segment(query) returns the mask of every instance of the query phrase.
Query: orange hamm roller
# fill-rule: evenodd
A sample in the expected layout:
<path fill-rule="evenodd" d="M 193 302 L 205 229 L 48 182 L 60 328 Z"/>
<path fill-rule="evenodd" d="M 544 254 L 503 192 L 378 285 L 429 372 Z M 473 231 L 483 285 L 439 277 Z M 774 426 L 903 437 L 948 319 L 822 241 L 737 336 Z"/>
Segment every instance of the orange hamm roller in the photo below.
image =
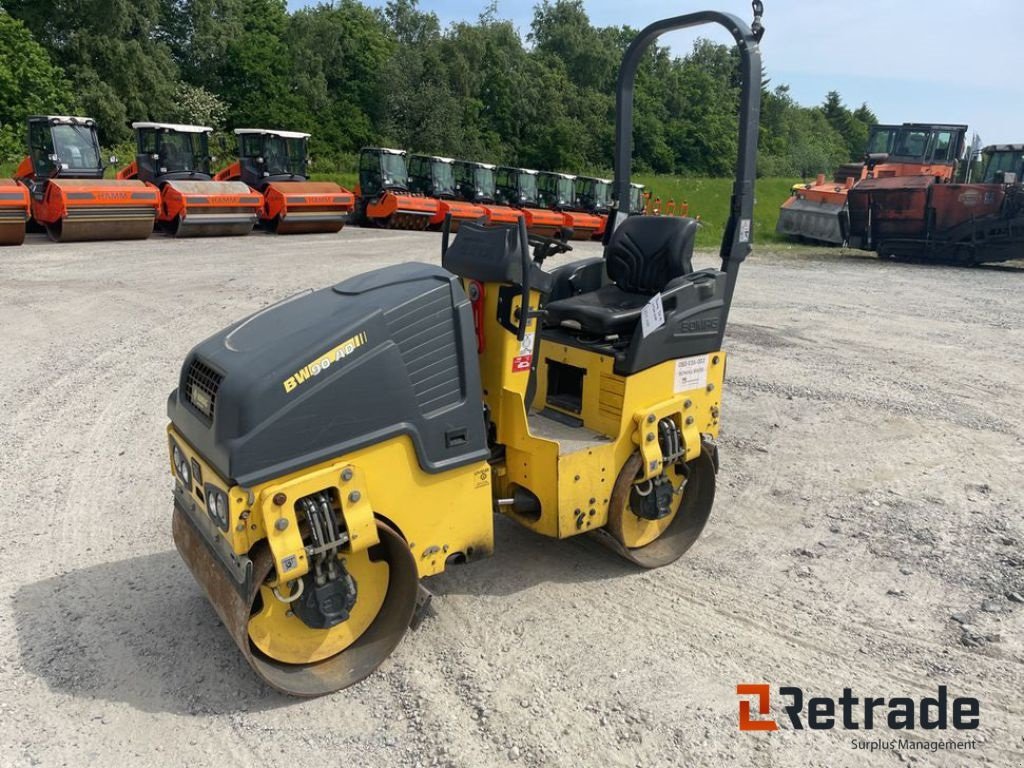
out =
<path fill-rule="evenodd" d="M 136 160 L 118 173 L 118 179 L 138 179 L 159 190 L 161 203 L 156 222 L 168 233 L 178 237 L 248 235 L 256 224 L 263 198 L 240 181 L 213 181 L 210 164 L 213 160 L 209 153 L 210 127 L 161 123 L 138 122 L 133 124 L 137 140 Z"/>
<path fill-rule="evenodd" d="M 0 179 L 0 245 L 20 245 L 24 240 L 27 220 L 29 215 L 30 205 L 29 193 L 26 187 L 11 179 Z"/>
<path fill-rule="evenodd" d="M 152 232 L 160 202 L 158 191 L 139 180 L 104 179 L 105 165 L 102 161 L 95 121 L 87 117 L 57 116 L 33 116 L 28 119 L 30 152 L 16 171 L 16 178 L 28 187 L 31 198 L 31 217 L 38 225 L 45 228 L 51 239 L 60 242 L 93 240 L 146 239 Z"/>
<path fill-rule="evenodd" d="M 355 198 L 351 192 L 332 182 L 314 182 L 308 180 L 308 144 L 309 134 L 282 130 L 244 128 L 235 130 L 238 140 L 239 160 L 215 175 L 215 181 L 241 181 L 263 196 L 259 215 L 260 223 L 268 230 L 279 234 L 332 233 L 342 230 L 354 206 Z"/>

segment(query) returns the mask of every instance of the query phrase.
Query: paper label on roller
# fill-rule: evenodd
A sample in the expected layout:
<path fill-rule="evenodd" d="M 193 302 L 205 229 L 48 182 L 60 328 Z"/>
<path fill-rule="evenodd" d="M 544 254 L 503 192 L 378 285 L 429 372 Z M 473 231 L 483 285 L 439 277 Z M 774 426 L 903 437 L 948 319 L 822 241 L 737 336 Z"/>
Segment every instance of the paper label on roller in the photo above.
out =
<path fill-rule="evenodd" d="M 662 297 L 660 292 L 653 296 L 649 302 L 643 308 L 641 314 L 642 335 L 645 339 L 650 333 L 665 325 L 665 321 Z"/>
<path fill-rule="evenodd" d="M 676 360 L 674 390 L 676 394 L 697 389 L 704 389 L 707 384 L 707 378 L 708 360 L 707 355 Z"/>

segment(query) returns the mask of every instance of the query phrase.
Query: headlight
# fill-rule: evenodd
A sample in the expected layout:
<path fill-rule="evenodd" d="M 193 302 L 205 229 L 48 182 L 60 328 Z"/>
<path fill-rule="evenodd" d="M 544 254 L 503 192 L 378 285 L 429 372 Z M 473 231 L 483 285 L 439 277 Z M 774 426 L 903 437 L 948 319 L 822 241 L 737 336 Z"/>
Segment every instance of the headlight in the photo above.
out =
<path fill-rule="evenodd" d="M 229 502 L 226 493 L 216 487 L 208 484 L 205 488 L 205 494 L 208 512 L 212 520 L 223 530 L 227 531 L 229 522 Z"/>
<path fill-rule="evenodd" d="M 175 471 L 180 481 L 187 487 L 191 487 L 191 472 L 188 460 L 182 450 L 176 443 L 172 441 L 172 459 Z"/>

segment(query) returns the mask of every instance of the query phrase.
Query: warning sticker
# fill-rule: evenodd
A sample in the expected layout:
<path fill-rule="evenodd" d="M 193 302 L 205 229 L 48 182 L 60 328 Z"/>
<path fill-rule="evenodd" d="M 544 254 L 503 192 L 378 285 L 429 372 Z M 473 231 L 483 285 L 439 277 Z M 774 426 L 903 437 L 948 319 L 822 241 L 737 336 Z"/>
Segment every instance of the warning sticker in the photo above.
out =
<path fill-rule="evenodd" d="M 692 390 L 705 388 L 707 384 L 707 376 L 708 360 L 707 355 L 676 360 L 674 388 L 676 394 Z"/>
<path fill-rule="evenodd" d="M 520 343 L 518 355 L 514 357 L 512 364 L 512 372 L 518 372 L 528 371 L 531 369 L 534 346 L 535 333 L 527 333 L 524 338 Z"/>

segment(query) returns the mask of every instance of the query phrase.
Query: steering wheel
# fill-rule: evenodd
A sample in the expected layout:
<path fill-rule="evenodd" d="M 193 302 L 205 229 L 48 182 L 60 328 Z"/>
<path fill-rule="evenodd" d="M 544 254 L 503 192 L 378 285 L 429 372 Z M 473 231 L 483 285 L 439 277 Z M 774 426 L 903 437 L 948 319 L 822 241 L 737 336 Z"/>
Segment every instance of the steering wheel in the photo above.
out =
<path fill-rule="evenodd" d="M 538 266 L 542 266 L 544 261 L 548 258 L 556 255 L 572 251 L 573 247 L 563 240 L 556 238 L 551 238 L 533 234 L 528 234 L 528 244 L 533 247 L 533 261 Z"/>

